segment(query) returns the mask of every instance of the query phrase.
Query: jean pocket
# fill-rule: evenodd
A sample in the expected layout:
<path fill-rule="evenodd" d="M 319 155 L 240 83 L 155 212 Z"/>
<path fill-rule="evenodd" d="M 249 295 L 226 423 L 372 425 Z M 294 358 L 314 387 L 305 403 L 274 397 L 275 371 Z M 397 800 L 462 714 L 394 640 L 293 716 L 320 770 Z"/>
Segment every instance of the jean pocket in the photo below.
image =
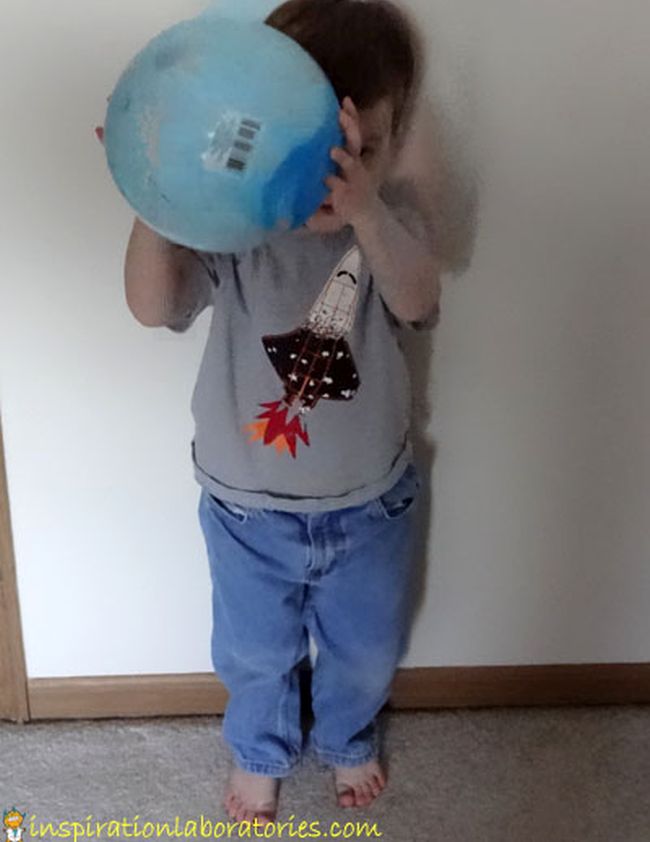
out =
<path fill-rule="evenodd" d="M 214 508 L 230 517 L 234 519 L 239 523 L 243 524 L 247 521 L 250 514 L 250 508 L 228 501 L 226 501 L 206 491 L 207 498 Z"/>
<path fill-rule="evenodd" d="M 417 469 L 413 463 L 409 463 L 399 480 L 387 491 L 374 500 L 377 510 L 382 517 L 388 520 L 392 520 L 402 517 L 412 508 L 420 490 L 421 483 Z"/>

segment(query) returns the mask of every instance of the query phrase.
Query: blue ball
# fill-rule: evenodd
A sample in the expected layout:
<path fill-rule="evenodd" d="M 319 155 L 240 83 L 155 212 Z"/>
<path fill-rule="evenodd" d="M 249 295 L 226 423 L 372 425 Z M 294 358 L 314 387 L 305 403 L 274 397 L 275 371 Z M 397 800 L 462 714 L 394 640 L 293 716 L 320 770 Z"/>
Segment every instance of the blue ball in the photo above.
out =
<path fill-rule="evenodd" d="M 340 106 L 333 88 L 318 64 L 293 39 L 260 22 L 240 22 L 217 16 L 213 11 L 170 27 L 151 40 L 135 57 L 122 74 L 110 98 L 104 128 L 104 143 L 109 169 L 118 188 L 140 219 L 166 239 L 195 249 L 221 252 L 244 251 L 266 241 L 274 231 L 300 228 L 330 193 L 323 179 L 339 170 L 330 155 L 331 147 L 345 145 L 339 122 Z"/>

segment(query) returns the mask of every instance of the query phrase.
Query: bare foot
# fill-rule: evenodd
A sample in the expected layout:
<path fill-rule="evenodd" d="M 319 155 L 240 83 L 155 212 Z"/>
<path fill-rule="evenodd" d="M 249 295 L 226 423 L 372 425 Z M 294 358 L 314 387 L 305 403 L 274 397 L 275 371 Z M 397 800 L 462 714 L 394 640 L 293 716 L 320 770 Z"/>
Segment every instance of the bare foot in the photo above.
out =
<path fill-rule="evenodd" d="M 387 782 L 386 777 L 378 761 L 374 759 L 364 764 L 352 767 L 342 766 L 335 766 L 335 787 L 337 794 L 338 805 L 342 807 L 365 806 L 373 801 L 385 787 Z"/>
<path fill-rule="evenodd" d="M 238 821 L 246 820 L 252 822 L 256 817 L 262 825 L 275 821 L 280 779 L 248 772 L 238 767 L 233 767 L 224 797 L 223 804 L 231 819 Z"/>

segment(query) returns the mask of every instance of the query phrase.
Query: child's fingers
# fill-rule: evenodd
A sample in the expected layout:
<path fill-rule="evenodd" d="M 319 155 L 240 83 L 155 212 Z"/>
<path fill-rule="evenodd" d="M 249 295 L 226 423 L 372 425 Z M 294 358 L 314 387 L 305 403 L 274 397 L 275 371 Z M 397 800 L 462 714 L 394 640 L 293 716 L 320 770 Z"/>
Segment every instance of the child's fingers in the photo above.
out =
<path fill-rule="evenodd" d="M 340 113 L 340 122 L 344 132 L 349 152 L 354 156 L 360 156 L 362 145 L 362 140 L 357 121 L 347 112 L 343 110 Z"/>
<path fill-rule="evenodd" d="M 354 117 L 358 117 L 358 111 L 351 97 L 345 96 L 343 102 L 343 108 Z"/>

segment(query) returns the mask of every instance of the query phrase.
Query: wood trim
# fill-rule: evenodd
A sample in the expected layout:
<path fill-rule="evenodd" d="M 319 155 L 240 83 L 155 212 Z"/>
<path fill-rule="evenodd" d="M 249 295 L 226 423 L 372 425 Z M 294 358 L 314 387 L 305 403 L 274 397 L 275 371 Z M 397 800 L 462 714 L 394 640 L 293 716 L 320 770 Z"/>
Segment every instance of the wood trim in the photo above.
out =
<path fill-rule="evenodd" d="M 0 718 L 22 722 L 29 719 L 28 700 L 25 659 L 23 646 L 12 534 L 1 420 L 0 423 Z"/>
<path fill-rule="evenodd" d="M 612 704 L 637 704 L 650 702 L 650 663 L 597 664 L 457 667 L 424 667 L 398 669 L 387 705 L 394 709 L 422 709 L 509 706 Z M 226 689 L 211 672 L 194 674 L 56 678 L 38 678 L 28 680 L 29 705 L 32 719 L 59 719 L 121 717 L 137 717 L 223 714 L 228 696 Z"/>
<path fill-rule="evenodd" d="M 28 685 L 31 719 L 52 719 L 197 715 L 221 713 L 225 710 L 227 691 L 214 675 L 209 673 L 168 674 L 133 676 L 50 678 L 29 679 Z"/>

